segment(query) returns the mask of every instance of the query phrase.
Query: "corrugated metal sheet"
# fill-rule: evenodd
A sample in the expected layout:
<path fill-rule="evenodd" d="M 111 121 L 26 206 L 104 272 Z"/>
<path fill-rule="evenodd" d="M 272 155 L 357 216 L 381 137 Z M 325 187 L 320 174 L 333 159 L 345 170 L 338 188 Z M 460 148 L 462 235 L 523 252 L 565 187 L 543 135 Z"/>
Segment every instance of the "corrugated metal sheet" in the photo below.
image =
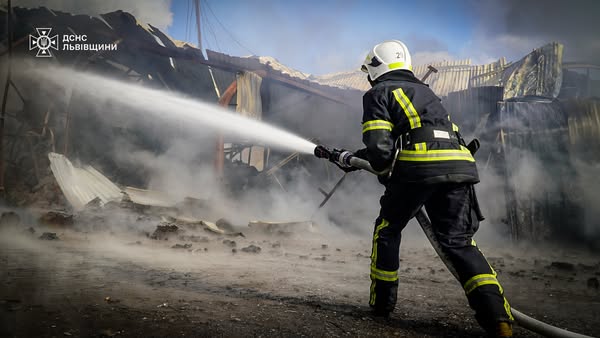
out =
<path fill-rule="evenodd" d="M 52 28 L 53 35 L 72 34 L 73 31 L 86 34 L 88 40 L 95 44 L 107 44 L 118 43 L 118 49 L 110 52 L 96 51 L 80 51 L 76 53 L 60 50 L 53 53 L 55 58 L 63 65 L 80 64 L 106 76 L 139 74 L 144 82 L 148 82 L 195 97 L 207 100 L 214 99 L 214 92 L 207 66 L 203 64 L 204 58 L 201 50 L 193 47 L 189 44 L 174 40 L 157 28 L 150 25 L 139 25 L 135 18 L 127 12 L 119 11 L 103 14 L 98 18 L 82 15 L 72 15 L 68 13 L 51 11 L 43 7 L 37 8 L 16 8 L 14 10 L 15 19 L 20 23 L 15 31 L 15 39 L 25 38 L 31 33 L 31 29 L 42 22 Z M 28 53 L 26 43 L 15 47 L 15 53 Z M 151 75 L 153 80 L 148 79 L 147 75 Z"/>
<path fill-rule="evenodd" d="M 461 60 L 445 61 L 432 64 L 438 71 L 438 73 L 433 73 L 428 77 L 426 81 L 438 96 L 446 96 L 451 92 L 463 90 L 476 86 L 484 86 L 497 85 L 506 63 L 505 57 L 497 61 L 489 64 L 476 66 L 471 64 L 471 59 Z M 321 84 L 343 88 L 351 88 L 366 91 L 371 88 L 364 73 L 359 70 L 354 71 L 314 76 L 310 77 Z M 422 78 L 428 71 L 428 65 L 422 65 L 414 67 L 414 72 L 417 78 Z M 475 76 L 476 80 L 472 81 Z"/>
<path fill-rule="evenodd" d="M 245 72 L 237 76 L 237 89 L 236 110 L 240 115 L 260 120 L 262 117 L 262 103 L 260 89 L 261 91 L 262 78 L 256 74 L 251 72 Z"/>
<path fill-rule="evenodd" d="M 324 85 L 333 86 L 345 89 L 356 89 L 362 91 L 366 91 L 372 87 L 367 80 L 367 77 L 365 73 L 359 70 L 356 71 L 335 73 L 316 76 L 314 75 L 310 78 L 317 82 Z"/>
<path fill-rule="evenodd" d="M 233 71 L 239 70 L 255 72 L 264 78 L 275 78 L 280 82 L 286 83 L 286 85 L 294 87 L 308 91 L 314 94 L 320 95 L 341 103 L 345 103 L 346 99 L 356 94 L 337 87 L 319 83 L 312 77 L 307 74 L 297 71 L 285 66 L 274 59 L 269 57 L 258 57 L 254 56 L 248 57 L 237 57 L 209 50 L 207 50 L 207 56 L 209 61 L 216 66 L 225 68 L 229 68 Z"/>
<path fill-rule="evenodd" d="M 270 67 L 272 69 L 280 72 L 280 73 L 289 75 L 289 76 L 303 80 L 310 80 L 309 78 L 310 74 L 307 74 L 289 67 L 281 63 L 276 59 L 272 57 L 268 56 L 259 56 L 258 59 L 260 63 Z"/>
<path fill-rule="evenodd" d="M 472 71 L 471 77 L 469 85 L 470 88 L 476 87 L 491 86 L 502 86 L 502 76 L 503 72 L 507 66 L 506 58 L 502 57 L 496 62 L 491 63 L 486 65 L 476 66 Z"/>
<path fill-rule="evenodd" d="M 498 85 L 492 80 L 494 72 L 499 72 L 504 68 L 506 61 L 504 57 L 497 61 L 489 64 L 481 65 L 471 65 L 471 59 L 448 61 L 432 64 L 439 72 L 433 73 L 428 77 L 426 81 L 435 93 L 439 96 L 446 96 L 451 92 L 463 90 L 473 87 L 485 85 Z M 417 78 L 422 78 L 427 72 L 427 65 L 416 66 L 414 71 Z M 472 81 L 473 78 L 486 80 Z"/>
<path fill-rule="evenodd" d="M 122 190 L 129 198 L 133 203 L 146 206 L 163 207 L 169 208 L 175 206 L 176 202 L 172 199 L 166 194 L 158 191 L 148 190 L 130 187 L 126 187 Z"/>
<path fill-rule="evenodd" d="M 564 106 L 567 107 L 569 115 L 568 121 L 569 137 L 572 149 L 576 151 L 581 157 L 591 161 L 596 161 L 600 160 L 600 101 L 596 99 L 594 100 L 570 100 L 564 103 Z"/>
<path fill-rule="evenodd" d="M 504 97 L 506 99 L 517 97 L 532 96 L 539 96 L 553 98 L 558 97 L 562 83 L 562 67 L 563 45 L 555 42 L 546 45 L 534 50 L 522 59 L 510 65 L 503 73 L 502 79 L 505 88 Z"/>
<path fill-rule="evenodd" d="M 81 168 L 75 167 L 67 158 L 60 154 L 54 153 L 49 153 L 50 167 L 58 184 L 63 192 L 67 200 L 72 206 L 74 210 L 81 210 L 92 200 L 99 198 L 103 204 L 113 201 L 120 201 L 122 197 L 121 189 L 92 167 L 88 165 Z"/>
<path fill-rule="evenodd" d="M 502 58 L 495 62 L 483 65 L 471 65 L 471 59 L 446 61 L 432 64 L 439 72 L 430 74 L 426 81 L 437 95 L 443 97 L 450 93 L 477 87 L 488 86 L 505 86 L 504 98 L 522 97 L 529 95 L 534 95 L 548 97 L 557 97 L 562 81 L 562 56 L 563 46 L 557 43 L 552 43 L 536 49 L 519 61 L 508 65 L 506 59 Z M 353 88 L 363 91 L 369 90 L 370 86 L 365 76 L 360 70 L 350 72 L 311 77 L 320 83 L 343 88 Z M 422 78 L 428 71 L 428 65 L 421 65 L 414 68 L 416 78 Z"/>
<path fill-rule="evenodd" d="M 548 100 L 535 99 L 524 101 L 508 101 L 499 103 L 499 117 L 506 168 L 505 177 L 508 190 L 507 196 L 509 219 L 514 238 L 536 240 L 575 234 L 579 230 L 573 227 L 580 223 L 579 210 L 569 198 L 573 185 L 573 169 L 569 157 L 567 123 L 567 116 L 559 102 Z"/>

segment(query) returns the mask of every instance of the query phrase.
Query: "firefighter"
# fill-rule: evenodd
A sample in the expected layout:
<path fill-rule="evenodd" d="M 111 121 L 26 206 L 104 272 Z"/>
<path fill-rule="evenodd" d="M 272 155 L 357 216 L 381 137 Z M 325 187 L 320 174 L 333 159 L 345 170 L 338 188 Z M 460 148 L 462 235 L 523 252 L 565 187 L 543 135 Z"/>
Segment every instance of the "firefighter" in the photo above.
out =
<path fill-rule="evenodd" d="M 488 263 L 473 239 L 482 218 L 478 206 L 473 185 L 480 182 L 474 158 L 459 133 L 458 126 L 451 122 L 450 117 L 438 98 L 428 86 L 416 78 L 412 71 L 411 56 L 405 44 L 396 40 L 388 40 L 376 45 L 367 56 L 362 67 L 372 87 L 363 97 L 362 139 L 367 148 L 358 151 L 355 155 L 367 159 L 375 170 L 380 171 L 392 167 L 391 175 L 379 179 L 387 187 L 380 201 L 381 209 L 374 228 L 371 259 L 371 270 L 370 305 L 375 315 L 387 317 L 395 308 L 398 285 L 399 249 L 402 229 L 423 205 L 431 220 L 437 239 L 457 272 L 469 303 L 479 323 L 492 337 L 512 337 L 512 314 L 495 271 Z"/>

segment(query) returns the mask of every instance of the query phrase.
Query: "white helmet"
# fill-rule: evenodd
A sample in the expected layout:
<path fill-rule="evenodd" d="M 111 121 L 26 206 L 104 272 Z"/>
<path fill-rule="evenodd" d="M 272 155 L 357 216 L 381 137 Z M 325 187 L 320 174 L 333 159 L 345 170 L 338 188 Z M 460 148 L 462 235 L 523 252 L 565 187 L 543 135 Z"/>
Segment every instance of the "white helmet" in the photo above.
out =
<path fill-rule="evenodd" d="M 361 68 L 362 71 L 368 73 L 371 80 L 374 80 L 384 74 L 394 70 L 401 69 L 412 71 L 411 57 L 408 49 L 405 44 L 397 40 L 387 40 L 375 46 L 367 56 Z"/>

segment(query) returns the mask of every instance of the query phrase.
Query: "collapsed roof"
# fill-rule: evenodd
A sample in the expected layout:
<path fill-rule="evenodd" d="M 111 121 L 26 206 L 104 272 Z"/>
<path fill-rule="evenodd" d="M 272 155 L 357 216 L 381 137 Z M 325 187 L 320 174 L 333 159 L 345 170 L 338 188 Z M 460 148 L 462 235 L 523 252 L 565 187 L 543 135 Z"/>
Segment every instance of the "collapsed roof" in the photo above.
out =
<path fill-rule="evenodd" d="M 438 96 L 447 96 L 449 93 L 482 86 L 505 86 L 504 99 L 532 95 L 550 97 L 557 97 L 561 87 L 563 46 L 557 43 L 550 43 L 534 50 L 519 61 L 508 63 L 505 58 L 501 58 L 497 61 L 482 65 L 473 65 L 471 59 L 438 62 L 431 65 L 437 69 L 438 73 L 432 73 L 427 79 L 427 83 Z M 321 84 L 365 91 L 371 87 L 362 71 L 356 70 L 354 71 L 308 77 Z M 417 78 L 422 78 L 428 71 L 428 65 L 420 65 L 413 68 Z"/>

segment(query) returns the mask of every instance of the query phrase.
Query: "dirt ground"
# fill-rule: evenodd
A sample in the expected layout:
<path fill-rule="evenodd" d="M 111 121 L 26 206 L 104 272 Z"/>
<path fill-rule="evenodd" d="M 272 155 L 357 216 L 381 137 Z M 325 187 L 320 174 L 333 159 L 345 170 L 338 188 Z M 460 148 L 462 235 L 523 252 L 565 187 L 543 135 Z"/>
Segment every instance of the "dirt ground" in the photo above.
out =
<path fill-rule="evenodd" d="M 19 226 L 2 229 L 0 235 L 0 337 L 50 337 L 73 336 L 100 337 L 237 336 L 278 337 L 326 336 L 419 337 L 480 337 L 484 334 L 475 321 L 460 287 L 422 237 L 409 235 L 403 240 L 400 285 L 396 310 L 388 321 L 370 317 L 368 306 L 370 240 L 368 235 L 351 235 L 329 229 L 303 230 L 290 235 L 266 234 L 258 230 L 243 229 L 245 237 L 217 235 L 202 229 L 187 229 L 184 237 L 171 237 L 167 240 L 151 240 L 152 224 L 122 231 L 83 229 L 76 226 L 46 228 L 30 221 Z M 543 249 L 524 246 L 499 248 L 490 244 L 479 243 L 498 272 L 511 304 L 520 311 L 559 327 L 594 336 L 600 336 L 600 293 L 597 282 L 600 275 L 600 257 L 583 250 Z M 45 240 L 38 238 L 46 231 L 57 233 L 57 240 Z M 515 332 L 518 337 L 537 336 L 516 326 Z M 260 252 L 247 252 L 241 249 L 251 246 L 260 247 Z M 31 225 L 34 232 L 26 230 Z"/>

